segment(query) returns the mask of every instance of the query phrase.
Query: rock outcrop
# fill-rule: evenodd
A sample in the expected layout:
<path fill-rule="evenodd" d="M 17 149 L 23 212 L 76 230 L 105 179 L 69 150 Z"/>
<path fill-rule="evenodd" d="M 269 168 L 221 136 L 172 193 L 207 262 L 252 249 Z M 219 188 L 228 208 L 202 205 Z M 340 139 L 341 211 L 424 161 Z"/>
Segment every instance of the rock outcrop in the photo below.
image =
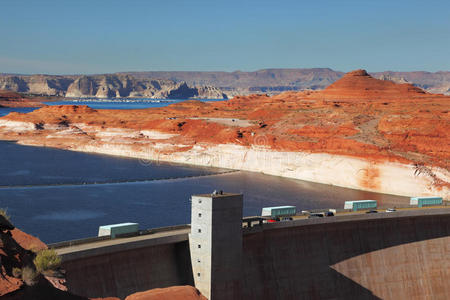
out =
<path fill-rule="evenodd" d="M 410 82 L 403 77 L 395 77 L 389 74 L 382 74 L 382 75 L 377 78 L 377 79 L 384 80 L 392 81 L 393 82 L 402 84 L 407 83 L 409 83 Z"/>
<path fill-rule="evenodd" d="M 32 97 L 28 97 L 18 93 L 4 90 L 0 90 L 0 107 L 40 107 L 45 105 L 40 102 L 41 98 Z"/>
<path fill-rule="evenodd" d="M 428 72 L 421 71 L 409 72 L 400 72 L 386 71 L 384 72 L 372 73 L 373 76 L 377 78 L 383 79 L 383 77 L 398 83 L 404 83 L 403 81 L 414 84 L 414 85 L 423 89 L 428 92 L 433 93 L 438 93 L 450 95 L 450 71 Z"/>
<path fill-rule="evenodd" d="M 401 84 L 397 84 L 392 81 L 380 80 L 376 79 L 371 76 L 364 70 L 356 70 L 346 74 L 340 79 L 323 90 L 319 96 L 334 100 L 341 99 L 390 99 L 414 97 L 425 93 L 423 90 L 408 83 Z"/>
<path fill-rule="evenodd" d="M 42 300 L 47 299 L 54 299 L 81 300 L 85 298 L 72 295 L 66 291 L 65 287 L 60 283 L 64 281 L 58 278 L 45 276 L 37 272 L 33 260 L 37 252 L 48 248 L 46 245 L 38 239 L 21 231 L 13 226 L 4 216 L 0 215 L 0 222 L 2 225 L 0 229 L 0 298 L 5 300 L 32 299 Z M 55 287 L 58 283 L 60 288 Z"/>
<path fill-rule="evenodd" d="M 117 98 L 138 97 L 167 99 L 209 98 L 216 99 L 227 99 L 227 95 L 217 88 L 209 86 L 189 86 L 184 82 L 175 82 L 170 80 L 154 79 L 137 79 L 130 75 L 116 74 L 105 74 L 107 75 L 75 76 L 58 76 L 42 75 L 20 76 L 0 76 L 0 89 L 36 95 L 76 97 Z"/>
<path fill-rule="evenodd" d="M 47 245 L 38 239 L 14 227 L 11 223 L 4 215 L 0 214 L 0 298 L 3 300 L 20 300 L 25 299 L 46 300 L 50 299 L 57 300 L 88 300 L 90 299 L 72 294 L 67 288 L 65 284 L 64 272 L 58 272 L 58 276 L 43 275 L 38 272 L 34 263 L 34 259 L 37 252 L 47 249 Z M 167 299 L 206 300 L 197 289 L 191 286 L 175 286 L 167 288 L 150 290 L 133 294 L 125 299 Z M 111 298 L 93 298 L 90 300 L 119 300 L 119 298 L 109 297 Z"/>
<path fill-rule="evenodd" d="M 22 76 L 20 75 L 4 75 L 0 77 L 0 89 L 17 92 L 23 93 L 27 93 L 36 95 L 57 96 L 63 96 L 69 85 L 74 80 L 72 76 L 41 75 Z"/>
<path fill-rule="evenodd" d="M 143 292 L 139 292 L 131 295 L 125 298 L 125 300 L 207 300 L 197 289 L 191 286 L 175 286 L 167 288 L 158 288 Z"/>

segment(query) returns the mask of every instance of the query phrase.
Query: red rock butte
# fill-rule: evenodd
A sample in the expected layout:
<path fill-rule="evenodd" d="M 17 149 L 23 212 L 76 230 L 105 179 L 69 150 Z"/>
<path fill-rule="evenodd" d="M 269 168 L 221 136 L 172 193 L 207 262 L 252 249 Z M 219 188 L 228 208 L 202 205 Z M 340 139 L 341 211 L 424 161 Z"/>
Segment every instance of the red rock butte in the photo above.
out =
<path fill-rule="evenodd" d="M 399 84 L 386 80 L 381 80 L 373 78 L 364 70 L 359 70 L 351 71 L 339 80 L 329 86 L 324 90 L 319 93 L 322 96 L 331 99 L 376 99 L 378 98 L 389 99 L 419 97 L 426 93 L 423 90 L 408 83 L 403 84 Z"/>

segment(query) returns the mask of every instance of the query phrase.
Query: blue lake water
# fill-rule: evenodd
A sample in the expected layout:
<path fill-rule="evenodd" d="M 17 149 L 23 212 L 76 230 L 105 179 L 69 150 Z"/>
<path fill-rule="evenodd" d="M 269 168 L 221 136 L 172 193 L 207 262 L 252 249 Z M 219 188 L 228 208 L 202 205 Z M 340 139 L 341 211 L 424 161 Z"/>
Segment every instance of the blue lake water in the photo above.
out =
<path fill-rule="evenodd" d="M 28 108 L 30 107 L 22 108 L 6 108 L 0 107 L 0 117 L 9 114 L 11 112 L 20 112 L 25 113 L 30 112 L 36 109 L 37 108 Z"/>
<path fill-rule="evenodd" d="M 48 105 L 54 106 L 55 105 L 87 105 L 94 109 L 141 109 L 155 107 L 161 107 L 180 102 L 187 100 L 156 99 L 150 99 L 146 98 L 138 99 L 121 98 L 113 99 L 96 99 L 94 98 L 90 99 L 83 98 L 79 99 L 75 99 L 59 101 L 45 102 Z M 0 108 L 0 117 L 6 115 L 11 112 L 15 111 L 20 112 L 29 112 L 34 110 L 38 108 Z M 210 99 L 200 99 L 200 101 L 208 102 L 217 101 L 222 101 L 224 100 Z"/>
<path fill-rule="evenodd" d="M 7 209 L 13 223 L 24 231 L 37 236 L 47 243 L 93 236 L 97 234 L 98 226 L 124 222 L 138 222 L 141 229 L 190 223 L 190 195 L 198 193 L 209 193 L 215 189 L 244 194 L 244 216 L 260 214 L 262 207 L 280 205 L 296 205 L 299 210 L 304 209 L 342 207 L 345 200 L 368 199 L 379 200 L 379 206 L 384 207 L 408 204 L 408 198 L 367 192 L 248 172 L 223 173 L 229 170 L 162 163 L 144 163 L 135 159 L 74 152 L 48 148 L 23 146 L 10 142 L 0 142 L 0 207 Z"/>

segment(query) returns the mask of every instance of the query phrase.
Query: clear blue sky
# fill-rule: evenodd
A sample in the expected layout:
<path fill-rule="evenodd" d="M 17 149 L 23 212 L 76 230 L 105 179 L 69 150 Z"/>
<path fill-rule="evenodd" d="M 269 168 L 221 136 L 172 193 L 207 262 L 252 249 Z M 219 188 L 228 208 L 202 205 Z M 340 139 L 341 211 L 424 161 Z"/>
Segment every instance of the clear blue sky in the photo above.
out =
<path fill-rule="evenodd" d="M 130 0 L 53 0 L 5 0 L 0 3 L 0 72 L 65 74 L 78 73 L 102 73 L 122 71 L 169 70 L 232 71 L 236 70 L 249 71 L 265 68 L 295 68 L 328 67 L 336 70 L 347 71 L 358 68 L 364 68 L 371 72 L 387 70 L 403 71 L 424 70 L 429 71 L 450 70 L 450 1 L 416 0 L 402 1 L 388 0 L 328 1 L 322 0 L 298 1 L 244 1 L 150 0 L 146 1 Z"/>

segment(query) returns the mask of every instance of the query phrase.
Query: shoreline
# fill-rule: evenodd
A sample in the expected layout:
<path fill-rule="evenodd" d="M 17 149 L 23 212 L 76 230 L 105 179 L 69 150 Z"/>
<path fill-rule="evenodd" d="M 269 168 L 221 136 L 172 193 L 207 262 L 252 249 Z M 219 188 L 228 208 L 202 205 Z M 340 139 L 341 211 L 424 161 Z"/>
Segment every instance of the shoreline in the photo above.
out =
<path fill-rule="evenodd" d="M 232 171 L 247 171 L 335 186 L 346 188 L 400 196 L 440 196 L 446 199 L 450 199 L 450 191 L 445 185 L 439 189 L 434 186 L 433 178 L 426 174 L 415 174 L 414 165 L 395 162 L 383 162 L 366 160 L 355 157 L 322 153 L 316 153 L 276 151 L 259 147 L 247 147 L 234 144 L 224 144 L 214 145 L 206 144 L 196 145 L 186 151 L 170 152 L 174 146 L 161 143 L 142 145 L 137 150 L 135 144 L 128 144 L 102 143 L 95 141 L 85 145 L 63 144 L 39 144 L 34 140 L 29 141 L 16 139 L 17 144 L 29 146 L 47 147 L 80 152 L 109 155 L 139 159 L 155 163 L 159 162 L 228 169 Z M 433 167 L 433 172 L 437 177 L 446 179 L 450 176 L 448 170 Z"/>

